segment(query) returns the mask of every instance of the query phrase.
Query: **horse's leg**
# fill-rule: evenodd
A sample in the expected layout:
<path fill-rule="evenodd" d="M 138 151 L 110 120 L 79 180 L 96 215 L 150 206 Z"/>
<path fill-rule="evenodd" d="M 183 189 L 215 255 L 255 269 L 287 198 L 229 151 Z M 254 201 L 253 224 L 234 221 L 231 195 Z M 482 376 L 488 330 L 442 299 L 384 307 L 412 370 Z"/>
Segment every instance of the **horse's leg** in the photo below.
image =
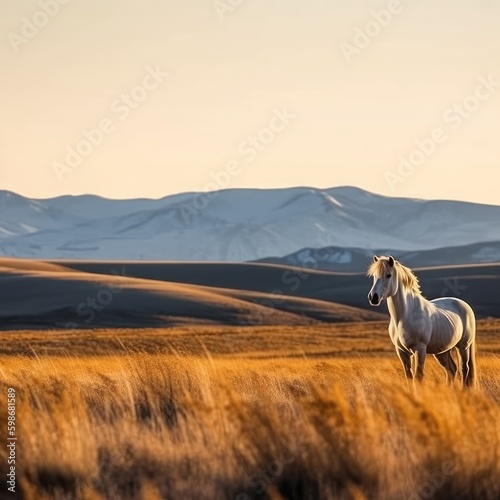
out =
<path fill-rule="evenodd" d="M 409 380 L 413 379 L 413 374 L 411 368 L 411 354 L 399 348 L 396 348 L 396 353 L 404 368 L 406 377 Z"/>
<path fill-rule="evenodd" d="M 457 367 L 455 363 L 451 354 L 451 351 L 447 351 L 447 352 L 439 354 L 434 355 L 438 362 L 446 369 L 447 379 L 448 384 L 452 384 L 456 376 L 457 371 Z"/>
<path fill-rule="evenodd" d="M 426 354 L 426 344 L 420 343 L 415 350 L 416 352 L 416 371 L 415 369 L 416 380 L 420 382 L 423 380 L 424 374 L 424 370 Z"/>
<path fill-rule="evenodd" d="M 471 364 L 475 361 L 472 359 L 471 346 L 467 348 L 460 348 L 460 354 L 462 362 L 462 369 L 463 383 L 464 387 L 469 387 L 474 385 L 474 368 Z"/>
<path fill-rule="evenodd" d="M 459 350 L 462 363 L 463 386 L 467 388 L 472 388 L 477 387 L 477 377 L 476 354 L 476 325 L 474 316 L 472 314 L 467 323 L 467 327 L 463 335 L 462 340 L 457 346 Z"/>

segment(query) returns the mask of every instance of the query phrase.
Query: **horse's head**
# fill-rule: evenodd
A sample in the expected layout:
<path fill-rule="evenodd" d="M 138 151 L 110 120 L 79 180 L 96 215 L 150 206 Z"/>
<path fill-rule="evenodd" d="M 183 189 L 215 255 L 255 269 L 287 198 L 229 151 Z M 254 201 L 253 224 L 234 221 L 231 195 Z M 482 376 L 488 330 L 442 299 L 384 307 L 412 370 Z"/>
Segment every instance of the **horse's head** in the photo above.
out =
<path fill-rule="evenodd" d="M 379 306 L 385 298 L 395 295 L 398 289 L 398 283 L 396 269 L 395 270 L 396 262 L 392 256 L 384 257 L 374 256 L 373 262 L 368 271 L 368 276 L 373 277 L 373 285 L 368 296 L 368 300 L 372 306 Z"/>

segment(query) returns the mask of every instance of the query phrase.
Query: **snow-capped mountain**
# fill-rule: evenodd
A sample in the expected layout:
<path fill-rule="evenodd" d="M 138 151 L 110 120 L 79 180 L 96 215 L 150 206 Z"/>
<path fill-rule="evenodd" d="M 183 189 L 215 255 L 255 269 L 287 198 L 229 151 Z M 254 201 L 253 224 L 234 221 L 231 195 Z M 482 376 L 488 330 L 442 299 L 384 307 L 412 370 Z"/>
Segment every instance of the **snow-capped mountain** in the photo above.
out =
<path fill-rule="evenodd" d="M 340 272 L 365 272 L 374 254 L 383 255 L 391 254 L 398 260 L 412 268 L 437 267 L 445 265 L 450 266 L 457 266 L 471 264 L 500 263 L 500 241 L 495 242 L 483 242 L 469 245 L 446 247 L 436 249 L 415 251 L 409 251 L 394 249 L 371 249 L 338 247 L 310 248 L 305 248 L 291 254 L 281 257 L 270 257 L 258 260 L 259 262 L 286 265 L 304 268 Z"/>
<path fill-rule="evenodd" d="M 0 255 L 48 258 L 197 260 L 224 261 L 241 261 L 261 259 L 271 256 L 283 257 L 305 248 L 328 247 L 417 251 L 500 240 L 500 207 L 452 201 L 429 201 L 379 196 L 353 187 L 325 189 L 299 187 L 286 189 L 232 189 L 208 193 L 186 193 L 158 199 L 109 200 L 96 196 L 66 196 L 50 199 L 32 200 L 10 192 L 0 191 Z M 351 258 L 341 251 L 335 258 L 345 262 Z"/>

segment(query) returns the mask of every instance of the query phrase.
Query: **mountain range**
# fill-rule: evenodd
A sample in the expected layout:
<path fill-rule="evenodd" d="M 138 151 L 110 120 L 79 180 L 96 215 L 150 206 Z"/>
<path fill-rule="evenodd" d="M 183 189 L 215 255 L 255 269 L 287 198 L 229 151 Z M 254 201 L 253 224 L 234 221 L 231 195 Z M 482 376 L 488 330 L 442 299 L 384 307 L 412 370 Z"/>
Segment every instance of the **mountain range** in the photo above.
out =
<path fill-rule="evenodd" d="M 54 259 L 108 259 L 210 261 L 234 262 L 262 260 L 353 272 L 366 268 L 366 260 L 373 253 L 392 253 L 398 258 L 406 257 L 405 263 L 418 266 L 456 264 L 500 261 L 500 206 L 485 205 L 456 201 L 432 201 L 381 196 L 352 187 L 324 189 L 298 187 L 282 189 L 231 189 L 207 193 L 184 193 L 157 199 L 110 200 L 93 195 L 65 196 L 48 199 L 30 199 L 8 191 L 0 191 L 0 255 L 20 257 Z"/>

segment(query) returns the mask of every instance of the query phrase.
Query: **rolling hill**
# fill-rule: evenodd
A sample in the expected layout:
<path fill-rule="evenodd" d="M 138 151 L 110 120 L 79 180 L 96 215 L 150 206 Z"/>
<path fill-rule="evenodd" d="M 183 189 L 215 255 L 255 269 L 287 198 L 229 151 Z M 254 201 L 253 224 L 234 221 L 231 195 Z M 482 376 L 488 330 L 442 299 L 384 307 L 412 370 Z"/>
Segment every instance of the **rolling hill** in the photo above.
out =
<path fill-rule="evenodd" d="M 230 289 L 219 286 L 210 286 L 164 280 L 153 280 L 146 277 L 133 276 L 127 265 L 112 266 L 106 270 L 110 274 L 97 274 L 95 268 L 85 271 L 57 264 L 17 259 L 0 259 L 0 328 L 5 330 L 34 328 L 65 329 L 84 328 L 168 326 L 185 323 L 221 324 L 247 326 L 279 324 L 283 325 L 314 324 L 322 321 L 340 322 L 383 319 L 383 315 L 374 311 L 368 311 L 315 298 L 288 294 L 279 295 L 273 290 L 252 290 L 247 287 Z M 157 264 L 155 274 L 162 275 L 163 264 Z"/>

